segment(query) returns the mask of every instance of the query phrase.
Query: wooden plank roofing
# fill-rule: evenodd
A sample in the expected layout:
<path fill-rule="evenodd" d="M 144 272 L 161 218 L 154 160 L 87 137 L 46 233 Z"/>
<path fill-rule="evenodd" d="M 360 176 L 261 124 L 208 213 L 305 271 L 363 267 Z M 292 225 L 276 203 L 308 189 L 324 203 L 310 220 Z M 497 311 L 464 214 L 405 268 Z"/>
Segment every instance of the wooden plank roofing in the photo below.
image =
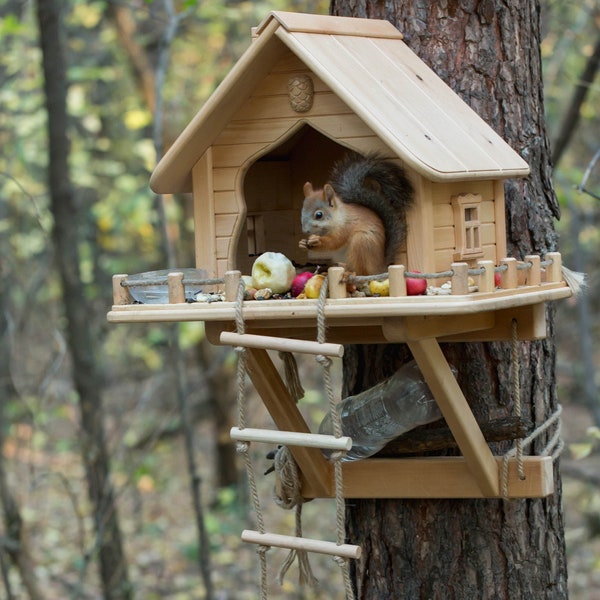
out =
<path fill-rule="evenodd" d="M 191 169 L 279 59 L 290 50 L 368 125 L 406 164 L 433 181 L 520 177 L 529 174 L 528 164 L 403 43 L 401 33 L 388 21 L 280 12 L 273 12 L 255 31 L 255 40 L 158 164 L 151 178 L 151 188 L 160 193 L 191 192 Z M 298 117 L 310 121 L 310 113 Z"/>

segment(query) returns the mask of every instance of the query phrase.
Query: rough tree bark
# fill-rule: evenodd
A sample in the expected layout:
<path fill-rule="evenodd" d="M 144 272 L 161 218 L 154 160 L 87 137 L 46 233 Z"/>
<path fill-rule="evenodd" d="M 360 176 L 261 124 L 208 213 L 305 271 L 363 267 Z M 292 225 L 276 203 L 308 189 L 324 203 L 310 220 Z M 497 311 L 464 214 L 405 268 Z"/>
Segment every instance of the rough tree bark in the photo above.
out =
<path fill-rule="evenodd" d="M 556 492 L 544 500 L 400 500 L 352 501 L 347 504 L 347 533 L 352 542 L 363 546 L 363 557 L 354 570 L 357 594 L 360 599 L 406 598 L 410 599 L 567 598 L 567 582 L 560 480 L 555 470 Z M 484 0 L 433 2 L 422 0 L 389 3 L 375 0 L 332 1 L 331 14 L 388 19 L 405 34 L 405 42 L 530 163 L 531 175 L 526 180 L 506 182 L 508 255 L 516 257 L 555 250 L 557 241 L 552 219 L 560 215 L 550 178 L 550 154 L 545 131 L 541 77 L 539 3 L 535 0 L 517 2 Z M 511 415 L 512 405 L 509 381 L 510 343 L 448 344 L 443 351 L 458 368 L 460 384 L 479 421 Z M 554 367 L 553 310 L 548 308 L 548 340 L 519 344 L 523 414 L 539 425 L 557 406 Z M 350 348 L 344 365 L 347 394 L 357 393 L 392 373 L 409 353 L 403 345 Z M 507 449 L 505 444 L 497 444 L 493 450 L 500 454 Z M 537 450 L 547 442 L 540 439 Z"/>
<path fill-rule="evenodd" d="M 104 432 L 100 374 L 97 364 L 92 333 L 89 326 L 90 309 L 86 300 L 80 276 L 75 196 L 70 176 L 68 161 L 70 147 L 68 135 L 68 118 L 66 109 L 67 81 L 62 26 L 64 18 L 60 11 L 61 2 L 54 0 L 38 0 L 37 9 L 44 78 L 44 88 L 48 117 L 48 172 L 51 209 L 54 218 L 53 237 L 55 256 L 62 283 L 62 292 L 67 324 L 67 339 L 73 366 L 73 379 L 79 398 L 81 421 L 81 443 L 90 499 L 93 505 L 96 542 L 87 560 L 98 557 L 104 598 L 108 600 L 123 600 L 131 597 L 131 588 L 129 583 L 109 470 L 109 461 Z"/>

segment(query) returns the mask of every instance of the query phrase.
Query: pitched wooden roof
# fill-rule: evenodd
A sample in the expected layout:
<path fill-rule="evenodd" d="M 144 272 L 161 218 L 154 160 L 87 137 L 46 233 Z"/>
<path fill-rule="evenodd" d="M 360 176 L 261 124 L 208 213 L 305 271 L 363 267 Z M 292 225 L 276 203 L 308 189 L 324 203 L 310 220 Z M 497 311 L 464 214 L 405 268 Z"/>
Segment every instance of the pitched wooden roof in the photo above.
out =
<path fill-rule="evenodd" d="M 151 178 L 151 186 L 156 192 L 169 193 L 191 191 L 191 169 L 279 59 L 290 49 L 317 77 L 322 80 L 408 165 L 434 181 L 467 179 L 519 177 L 529 174 L 528 164 L 403 43 L 401 33 L 388 21 L 280 12 L 273 12 L 255 31 L 255 40 L 158 164 Z"/>

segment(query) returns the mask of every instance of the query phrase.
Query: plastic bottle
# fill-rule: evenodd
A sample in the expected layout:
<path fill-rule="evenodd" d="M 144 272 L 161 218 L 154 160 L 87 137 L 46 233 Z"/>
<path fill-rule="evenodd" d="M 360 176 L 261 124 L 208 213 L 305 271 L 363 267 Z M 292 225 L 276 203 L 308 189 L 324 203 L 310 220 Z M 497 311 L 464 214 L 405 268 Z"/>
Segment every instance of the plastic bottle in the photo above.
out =
<path fill-rule="evenodd" d="M 409 430 L 421 425 L 437 420 L 442 416 L 437 404 L 416 362 L 412 360 L 401 367 L 394 375 L 365 392 L 346 398 L 335 407 L 340 412 L 343 435 L 350 436 L 353 441 L 353 445 L 342 460 L 351 461 L 362 459 L 374 455 L 389 442 Z M 319 433 L 333 435 L 333 425 L 329 411 L 319 426 Z M 324 450 L 326 456 L 330 455 L 332 451 Z M 455 375 L 456 369 L 451 367 Z"/>

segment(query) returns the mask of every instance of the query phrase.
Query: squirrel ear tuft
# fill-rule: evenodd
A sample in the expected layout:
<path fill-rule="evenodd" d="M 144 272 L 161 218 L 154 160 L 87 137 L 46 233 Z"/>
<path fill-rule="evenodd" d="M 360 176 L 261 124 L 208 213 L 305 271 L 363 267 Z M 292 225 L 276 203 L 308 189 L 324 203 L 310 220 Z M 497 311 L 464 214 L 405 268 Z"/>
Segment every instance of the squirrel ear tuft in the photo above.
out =
<path fill-rule="evenodd" d="M 326 184 L 323 189 L 323 197 L 328 203 L 330 207 L 333 207 L 335 203 L 335 192 L 333 188 L 330 184 Z"/>
<path fill-rule="evenodd" d="M 311 182 L 306 182 L 303 187 L 304 196 L 307 197 L 311 196 L 314 192 L 314 190 Z"/>

